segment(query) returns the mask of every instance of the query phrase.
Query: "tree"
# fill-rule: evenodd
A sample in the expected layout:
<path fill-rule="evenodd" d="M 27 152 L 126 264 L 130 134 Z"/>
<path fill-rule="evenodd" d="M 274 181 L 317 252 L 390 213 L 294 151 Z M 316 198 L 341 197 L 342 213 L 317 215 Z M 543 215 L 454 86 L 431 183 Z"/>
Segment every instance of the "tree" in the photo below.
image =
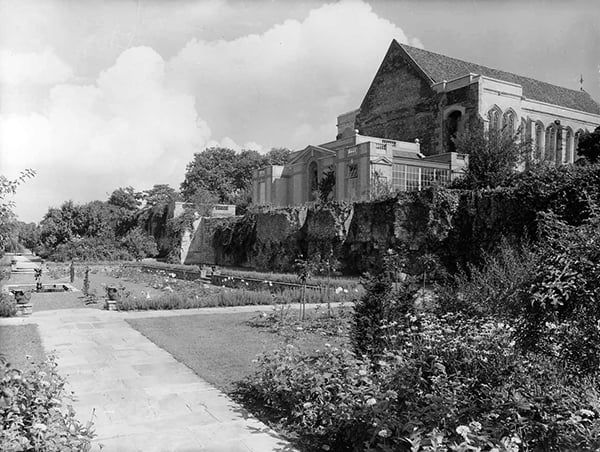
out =
<path fill-rule="evenodd" d="M 26 180 L 35 176 L 35 171 L 31 169 L 27 169 L 22 171 L 17 179 L 11 180 L 0 174 L 0 256 L 4 254 L 5 246 L 11 241 L 11 237 L 14 236 L 14 226 L 15 216 L 13 210 L 14 206 L 14 202 L 5 200 L 6 196 L 13 195 L 15 194 L 18 187 L 20 185 Z"/>
<path fill-rule="evenodd" d="M 143 192 L 143 195 L 146 202 L 146 206 L 152 207 L 159 204 L 167 204 L 171 202 L 180 200 L 181 196 L 176 190 L 167 184 L 155 184 L 152 188 Z"/>
<path fill-rule="evenodd" d="M 329 169 L 325 171 L 322 178 L 318 183 L 318 192 L 319 200 L 323 203 L 325 203 L 331 199 L 332 197 L 335 198 L 334 190 L 336 182 L 335 172 L 333 168 L 329 168 Z"/>
<path fill-rule="evenodd" d="M 181 191 L 186 201 L 189 201 L 196 191 L 201 188 L 215 194 L 221 202 L 225 201 L 234 188 L 232 173 L 236 158 L 235 151 L 225 148 L 208 148 L 202 152 L 194 154 L 194 159 L 187 167 L 184 181 L 181 185 Z"/>
<path fill-rule="evenodd" d="M 218 204 L 218 197 L 213 193 L 201 187 L 196 190 L 196 192 L 190 197 L 190 202 L 194 204 L 195 210 L 201 216 L 209 216 L 215 204 Z"/>
<path fill-rule="evenodd" d="M 155 256 L 159 253 L 154 238 L 149 235 L 139 227 L 132 229 L 132 230 L 120 240 L 120 244 L 129 251 L 129 252 L 137 261 L 149 256 Z"/>
<path fill-rule="evenodd" d="M 462 179 L 457 183 L 458 187 L 471 189 L 480 188 L 493 188 L 503 184 L 514 172 L 520 163 L 524 162 L 531 149 L 530 143 L 519 139 L 519 132 L 512 134 L 504 130 L 491 129 L 485 131 L 482 123 L 478 121 L 470 126 L 467 131 L 460 133 L 454 141 L 456 145 L 457 152 L 469 155 L 469 162 Z"/>
<path fill-rule="evenodd" d="M 290 158 L 291 152 L 288 148 L 272 148 L 266 155 L 267 164 L 272 165 L 284 165 L 288 162 Z"/>
<path fill-rule="evenodd" d="M 600 125 L 592 132 L 586 132 L 581 135 L 578 143 L 577 154 L 583 157 L 591 163 L 596 163 L 600 161 Z"/>
<path fill-rule="evenodd" d="M 142 194 L 135 192 L 134 187 L 128 186 L 129 187 L 119 188 L 113 191 L 108 200 L 109 204 L 129 210 L 136 210 L 140 207 L 141 203 L 140 199 Z"/>
<path fill-rule="evenodd" d="M 194 159 L 187 167 L 185 179 L 181 186 L 181 191 L 185 200 L 189 202 L 197 190 L 201 188 L 216 195 L 219 202 L 224 203 L 247 202 L 247 197 L 242 194 L 250 191 L 253 171 L 268 164 L 269 160 L 266 156 L 251 150 L 244 150 L 239 153 L 227 148 L 210 148 L 195 154 Z M 286 154 L 282 151 L 273 152 L 272 158 L 283 159 Z"/>

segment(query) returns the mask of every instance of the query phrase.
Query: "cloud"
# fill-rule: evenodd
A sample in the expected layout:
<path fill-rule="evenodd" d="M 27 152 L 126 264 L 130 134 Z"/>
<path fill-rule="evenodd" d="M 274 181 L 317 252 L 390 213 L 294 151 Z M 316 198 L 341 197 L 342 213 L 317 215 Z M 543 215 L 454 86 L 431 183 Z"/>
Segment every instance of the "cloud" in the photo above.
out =
<path fill-rule="evenodd" d="M 0 84 L 17 85 L 25 85 L 29 84 L 38 85 L 51 85 L 66 81 L 73 76 L 71 67 L 56 56 L 54 52 L 50 49 L 46 49 L 41 52 L 13 52 L 5 50 L 0 51 Z"/>
<path fill-rule="evenodd" d="M 38 176 L 23 186 L 16 200 L 18 213 L 27 220 L 39 220 L 49 205 L 57 205 L 67 199 L 83 202 L 93 199 L 105 199 L 116 187 L 130 185 L 143 190 L 157 183 L 169 183 L 176 188 L 183 179 L 186 165 L 192 160 L 194 153 L 213 145 L 264 152 L 275 145 L 297 149 L 335 139 L 337 115 L 358 106 L 392 39 L 419 45 L 419 40 L 409 40 L 400 28 L 375 14 L 369 5 L 360 1 L 344 1 L 320 5 L 297 19 L 284 20 L 259 33 L 221 39 L 194 37 L 165 59 L 153 46 L 139 45 L 117 53 L 117 57 L 90 76 L 90 68 L 107 59 L 93 56 L 113 52 L 110 22 L 105 10 L 89 41 L 73 46 L 80 55 L 70 59 L 72 69 L 47 46 L 34 52 L 5 53 L 3 58 L 17 63 L 5 77 L 5 82 L 27 84 L 13 89 L 8 103 L 5 96 L 0 123 L 0 165 L 4 174 L 13 175 L 28 167 L 38 169 Z M 144 26 L 145 12 L 128 14 L 127 23 L 141 24 L 131 31 L 136 38 L 126 42 L 157 42 L 157 36 L 143 40 L 150 32 Z M 68 55 L 69 34 L 57 31 L 52 33 L 60 44 L 60 55 Z M 66 13 L 55 5 L 48 13 L 60 18 L 61 30 L 69 30 Z M 152 3 L 150 14 L 156 24 L 159 10 L 166 3 Z M 234 11 L 220 2 L 215 2 L 210 11 Z M 164 14 L 165 29 L 172 29 L 171 15 Z M 37 73 L 31 69 L 41 62 L 46 74 Z M 105 8 L 120 8 L 119 2 L 107 2 Z M 81 35 L 82 23 L 72 23 Z M 187 21 L 186 34 L 194 28 Z M 236 22 L 226 25 L 236 28 Z"/>
<path fill-rule="evenodd" d="M 224 137 L 221 141 L 213 140 L 209 141 L 206 146 L 207 148 L 212 147 L 219 147 L 231 149 L 237 152 L 244 150 L 254 150 L 262 153 L 265 149 L 262 145 L 252 141 L 247 142 L 242 145 L 237 144 L 234 140 L 229 137 Z"/>
<path fill-rule="evenodd" d="M 209 122 L 216 136 L 234 136 L 238 141 L 255 140 L 275 146 L 301 147 L 309 143 L 291 140 L 299 125 L 307 123 L 312 130 L 329 130 L 328 134 L 311 137 L 295 134 L 297 138 L 321 141 L 335 138 L 336 114 L 357 108 L 393 37 L 408 44 L 409 40 L 399 27 L 375 14 L 368 4 L 356 0 L 331 4 L 326 4 L 312 10 L 304 20 L 287 20 L 260 34 L 253 34 L 236 39 L 211 41 L 192 38 L 167 65 L 167 76 L 180 86 L 184 86 L 197 95 L 199 114 Z M 421 45 L 417 40 L 410 42 Z"/>
<path fill-rule="evenodd" d="M 42 113 L 0 115 L 1 165 L 5 174 L 15 174 L 24 167 L 38 170 L 38 179 L 25 185 L 20 192 L 18 205 L 24 200 L 30 209 L 35 190 L 39 190 L 38 181 L 43 181 L 45 189 L 56 193 L 54 205 L 71 198 L 76 200 L 105 199 L 106 194 L 119 186 L 132 185 L 141 189 L 163 181 L 177 186 L 183 178 L 185 166 L 193 157 L 193 153 L 202 149 L 210 136 L 210 128 L 196 113 L 194 96 L 171 89 L 165 82 L 165 62 L 155 51 L 146 47 L 136 47 L 123 52 L 113 66 L 100 74 L 94 84 L 81 85 L 71 84 L 56 85 L 50 90 L 47 106 Z"/>

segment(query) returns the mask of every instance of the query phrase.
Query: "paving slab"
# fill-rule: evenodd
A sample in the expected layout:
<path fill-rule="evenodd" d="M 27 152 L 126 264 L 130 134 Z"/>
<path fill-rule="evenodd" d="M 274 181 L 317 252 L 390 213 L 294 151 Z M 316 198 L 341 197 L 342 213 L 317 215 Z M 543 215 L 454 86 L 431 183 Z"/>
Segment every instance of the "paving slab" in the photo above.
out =
<path fill-rule="evenodd" d="M 92 450 L 105 452 L 156 451 L 190 452 L 199 451 L 265 452 L 272 451 L 294 451 L 293 447 L 236 403 L 134 329 L 126 322 L 127 318 L 156 316 L 159 312 L 129 313 L 83 309 L 65 309 L 61 310 L 35 312 L 31 317 L 0 319 L 0 325 L 36 323 L 46 352 L 56 354 L 59 372 L 67 379 L 67 391 L 73 391 L 77 399 L 73 405 L 81 422 L 85 423 L 93 417 L 96 436 Z M 161 311 L 163 315 L 181 314 L 183 311 Z M 254 310 L 266 310 L 271 308 L 254 306 Z M 193 309 L 194 313 L 210 311 Z"/>

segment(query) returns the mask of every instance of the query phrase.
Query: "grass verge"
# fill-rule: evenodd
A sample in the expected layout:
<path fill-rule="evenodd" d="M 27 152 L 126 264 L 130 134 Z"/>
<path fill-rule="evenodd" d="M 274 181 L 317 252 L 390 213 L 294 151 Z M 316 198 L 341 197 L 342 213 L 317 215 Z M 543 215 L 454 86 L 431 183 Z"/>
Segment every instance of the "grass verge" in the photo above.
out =
<path fill-rule="evenodd" d="M 191 368 L 195 373 L 223 391 L 231 394 L 235 389 L 235 384 L 253 373 L 253 361 L 258 354 L 278 348 L 280 344 L 290 343 L 299 348 L 309 351 L 324 347 L 326 343 L 333 343 L 335 339 L 316 332 L 306 331 L 297 331 L 293 336 L 277 334 L 265 328 L 257 328 L 249 325 L 248 321 L 259 316 L 258 313 L 202 314 L 191 316 L 166 317 L 126 320 L 130 325 L 160 347 L 167 351 L 179 361 Z"/>
<path fill-rule="evenodd" d="M 24 325 L 4 325 L 0 326 L 0 354 L 10 363 L 12 367 L 25 371 L 35 367 L 32 363 L 42 363 L 46 358 L 36 324 L 26 324 Z"/>

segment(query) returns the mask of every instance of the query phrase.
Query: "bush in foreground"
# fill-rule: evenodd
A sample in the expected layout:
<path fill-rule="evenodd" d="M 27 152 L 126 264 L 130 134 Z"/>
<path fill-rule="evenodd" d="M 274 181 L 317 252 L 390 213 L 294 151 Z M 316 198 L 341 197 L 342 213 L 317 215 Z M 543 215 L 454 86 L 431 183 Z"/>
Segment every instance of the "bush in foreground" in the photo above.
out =
<path fill-rule="evenodd" d="M 16 315 L 16 303 L 13 297 L 8 293 L 0 293 L 0 317 L 11 317 Z"/>
<path fill-rule="evenodd" d="M 304 353 L 291 346 L 261 356 L 258 360 L 256 374 L 240 386 L 242 398 L 269 408 L 273 417 L 296 433 L 310 450 L 371 451 L 496 450 L 500 451 L 533 450 L 596 450 L 600 445 L 599 394 L 592 381 L 566 374 L 553 360 L 531 354 L 521 354 L 511 339 L 512 330 L 504 324 L 488 319 L 468 319 L 462 316 L 410 315 L 404 321 L 385 327 L 390 351 L 383 353 L 377 361 L 358 356 L 347 350 L 330 347 L 311 353 Z"/>
<path fill-rule="evenodd" d="M 90 442 L 93 436 L 91 421 L 85 426 L 79 423 L 71 406 L 63 403 L 68 396 L 64 393 L 65 382 L 56 371 L 56 364 L 53 358 L 49 358 L 46 362 L 41 364 L 35 369 L 24 374 L 5 363 L 0 373 L 0 451 L 15 451 L 30 450 L 50 452 L 67 450 L 86 451 L 90 450 Z"/>

